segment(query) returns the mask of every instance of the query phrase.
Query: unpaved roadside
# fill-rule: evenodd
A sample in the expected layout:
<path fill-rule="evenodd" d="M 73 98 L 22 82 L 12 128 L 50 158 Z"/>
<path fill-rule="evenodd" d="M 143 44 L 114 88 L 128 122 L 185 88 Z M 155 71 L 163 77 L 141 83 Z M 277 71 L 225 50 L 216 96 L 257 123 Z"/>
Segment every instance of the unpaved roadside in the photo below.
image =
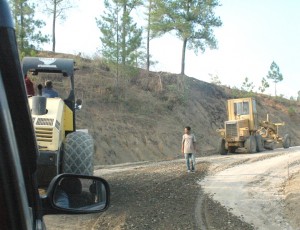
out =
<path fill-rule="evenodd" d="M 300 148 L 296 147 L 285 150 L 277 150 L 273 153 L 269 155 L 271 158 L 262 159 L 258 161 L 249 161 L 239 165 L 224 170 L 215 174 L 208 176 L 203 180 L 200 183 L 206 193 L 211 195 L 215 201 L 219 202 L 227 208 L 235 216 L 243 218 L 246 222 L 251 224 L 257 229 L 292 229 L 291 220 L 295 218 L 295 213 L 289 212 L 285 207 L 285 192 L 284 187 L 288 178 L 295 173 L 299 172 L 300 166 Z"/>
<path fill-rule="evenodd" d="M 103 170 L 103 176 L 109 183 L 111 187 L 111 206 L 107 211 L 101 214 L 95 215 L 93 221 L 89 218 L 82 222 L 81 216 L 54 216 L 46 217 L 46 221 L 48 229 L 197 229 L 194 215 L 195 205 L 200 187 L 197 183 L 198 178 L 203 178 L 208 167 L 208 163 L 200 163 L 197 168 L 197 172 L 188 174 L 185 169 L 185 165 L 181 162 L 169 162 L 165 163 L 160 163 L 145 167 L 135 166 L 129 166 L 124 170 L 116 171 L 107 175 L 107 171 Z M 96 174 L 102 173 L 100 169 Z"/>
<path fill-rule="evenodd" d="M 46 222 L 48 229 L 142 229 L 202 229 L 198 220 L 202 218 L 202 211 L 196 210 L 198 198 L 203 196 L 203 203 L 207 209 L 206 216 L 210 217 L 211 221 L 210 226 L 214 226 L 214 229 L 252 229 L 252 227 L 233 215 L 227 212 L 227 210 L 201 193 L 201 188 L 197 182 L 206 175 L 210 163 L 202 161 L 198 163 L 196 173 L 187 173 L 184 162 L 181 160 L 178 161 L 139 165 L 116 166 L 114 171 L 111 167 L 102 170 L 96 171 L 97 175 L 102 175 L 109 183 L 111 187 L 111 206 L 107 211 L 101 214 L 77 216 L 64 215 L 58 216 L 46 216 Z M 118 172 L 117 167 L 122 169 Z M 106 174 L 113 171 L 113 173 Z"/>
<path fill-rule="evenodd" d="M 294 219 L 290 214 L 299 210 L 293 205 L 294 199 L 293 188 L 284 182 L 289 176 L 291 184 L 299 165 L 295 159 L 296 153 L 300 148 L 292 148 L 288 150 L 279 150 L 257 154 L 239 154 L 224 156 L 214 156 L 199 158 L 197 165 L 197 172 L 193 174 L 186 172 L 184 161 L 180 160 L 153 163 L 149 162 L 143 162 L 110 166 L 99 166 L 94 174 L 107 179 L 111 187 L 111 207 L 105 212 L 101 214 L 85 215 L 75 215 L 46 216 L 47 229 L 185 229 L 241 229 L 245 230 L 256 229 L 269 229 L 272 225 L 267 222 L 258 224 L 245 217 L 249 217 L 262 219 L 271 218 L 267 221 L 279 222 L 280 229 L 296 229 L 297 223 L 293 224 Z M 205 184 L 209 178 L 215 178 L 220 174 L 223 180 L 233 180 L 228 184 L 221 186 L 214 185 L 216 191 L 208 191 Z M 261 207 L 260 203 L 269 204 L 275 210 L 280 214 L 272 216 L 272 211 L 267 204 Z M 268 169 L 267 161 L 278 162 L 278 165 Z M 240 191 L 238 184 L 242 184 L 245 179 L 244 193 Z M 232 206 L 227 205 L 227 200 L 233 199 L 237 200 Z M 271 186 L 271 181 L 279 181 L 279 186 Z M 287 196 L 290 201 L 287 205 L 283 199 Z M 281 173 L 276 169 L 285 164 Z M 255 191 L 265 194 L 265 196 L 257 196 Z M 224 199 L 217 199 L 218 195 L 223 196 Z M 295 156 L 287 154 L 295 152 Z M 267 169 L 261 172 L 257 169 Z M 249 209 L 242 210 L 248 205 Z M 273 229 L 278 229 L 276 224 Z M 284 191 L 290 191 L 287 195 Z M 198 183 L 205 178 L 204 182 Z M 278 171 L 277 175 L 272 173 Z"/>
<path fill-rule="evenodd" d="M 112 204 L 110 209 L 100 217 L 95 225 L 95 229 L 195 229 L 196 225 L 194 218 L 195 201 L 200 187 L 196 182 L 198 178 L 203 178 L 204 174 L 207 170 L 208 164 L 204 163 L 198 165 L 197 173 L 193 174 L 186 173 L 184 165 L 180 163 L 168 163 L 166 164 L 159 164 L 118 173 L 106 177 L 111 185 L 112 191 Z M 114 222 L 120 217 L 122 217 L 120 222 Z"/>
<path fill-rule="evenodd" d="M 286 182 L 284 188 L 285 199 L 284 206 L 284 213 L 289 222 L 293 229 L 300 229 L 300 178 L 300 171 L 299 169 L 298 173 L 292 174 L 288 180 Z"/>

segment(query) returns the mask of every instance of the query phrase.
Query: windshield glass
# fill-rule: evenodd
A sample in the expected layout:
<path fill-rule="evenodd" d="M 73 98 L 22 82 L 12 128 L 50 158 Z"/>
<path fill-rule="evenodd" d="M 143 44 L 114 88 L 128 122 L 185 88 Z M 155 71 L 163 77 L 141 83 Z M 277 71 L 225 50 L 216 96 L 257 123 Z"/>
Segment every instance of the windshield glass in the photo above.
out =
<path fill-rule="evenodd" d="M 253 109 L 253 113 L 257 114 L 255 113 L 257 113 L 256 105 L 256 101 L 254 99 L 252 105 Z"/>
<path fill-rule="evenodd" d="M 68 98 L 71 89 L 71 85 L 70 78 L 68 77 L 63 77 L 61 73 L 38 73 L 38 75 L 36 75 L 28 74 L 29 79 L 33 82 L 34 86 L 35 95 L 37 95 L 38 89 L 37 91 L 37 87 L 40 83 L 44 88 L 45 86 L 46 81 L 52 81 L 52 89 L 57 92 L 60 98 L 64 99 Z"/>
<path fill-rule="evenodd" d="M 239 103 L 234 103 L 234 111 L 235 115 L 248 115 L 249 113 L 249 102 L 237 102 Z"/>

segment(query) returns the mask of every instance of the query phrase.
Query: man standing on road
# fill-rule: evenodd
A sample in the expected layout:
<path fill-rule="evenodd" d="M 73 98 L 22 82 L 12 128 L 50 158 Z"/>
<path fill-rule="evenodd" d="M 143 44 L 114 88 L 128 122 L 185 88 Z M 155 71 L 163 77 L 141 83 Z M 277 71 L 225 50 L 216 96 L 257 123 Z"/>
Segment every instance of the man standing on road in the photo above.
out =
<path fill-rule="evenodd" d="M 195 135 L 191 133 L 191 127 L 187 126 L 184 130 L 184 134 L 182 140 L 182 152 L 185 158 L 188 172 L 194 172 L 195 170 L 195 157 L 194 155 L 196 151 L 196 142 Z M 192 164 L 190 168 L 190 159 Z"/>

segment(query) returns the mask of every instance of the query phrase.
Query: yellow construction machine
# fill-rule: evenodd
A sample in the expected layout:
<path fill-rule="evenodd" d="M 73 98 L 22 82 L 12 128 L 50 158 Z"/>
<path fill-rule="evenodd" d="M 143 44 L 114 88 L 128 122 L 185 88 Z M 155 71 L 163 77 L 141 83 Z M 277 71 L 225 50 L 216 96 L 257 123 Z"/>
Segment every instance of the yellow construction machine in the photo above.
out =
<path fill-rule="evenodd" d="M 218 151 L 221 155 L 225 155 L 228 153 L 235 153 L 238 148 L 243 148 L 249 153 L 261 152 L 265 149 L 269 149 L 274 150 L 276 143 L 282 143 L 283 148 L 289 148 L 291 144 L 291 137 L 287 134 L 282 137 L 279 134 L 279 127 L 284 125 L 284 123 L 273 123 L 269 121 L 268 114 L 266 121 L 258 121 L 257 109 L 256 102 L 254 98 L 240 98 L 238 99 L 232 99 L 227 101 L 228 121 L 225 121 L 225 129 L 218 129 L 217 131 L 221 136 L 218 146 Z"/>
<path fill-rule="evenodd" d="M 36 92 L 44 90 L 42 85 L 47 81 L 51 80 L 53 83 L 53 87 L 58 93 L 58 97 L 51 98 L 47 97 L 42 94 L 33 96 L 28 98 L 34 128 L 37 142 L 39 148 L 38 167 L 37 173 L 39 186 L 46 186 L 55 175 L 62 173 L 70 173 L 92 175 L 93 171 L 94 144 L 92 138 L 88 133 L 76 131 L 76 123 L 75 114 L 77 110 L 81 108 L 81 100 L 75 101 L 74 72 L 75 73 L 74 60 L 62 58 L 49 58 L 25 57 L 22 62 L 23 75 L 29 75 L 35 86 Z"/>

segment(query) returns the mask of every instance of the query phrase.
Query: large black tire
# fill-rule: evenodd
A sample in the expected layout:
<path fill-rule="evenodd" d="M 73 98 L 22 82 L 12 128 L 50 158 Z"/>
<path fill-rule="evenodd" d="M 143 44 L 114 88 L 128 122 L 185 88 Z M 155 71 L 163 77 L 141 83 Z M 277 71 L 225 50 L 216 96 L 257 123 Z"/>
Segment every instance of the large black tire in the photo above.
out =
<path fill-rule="evenodd" d="M 74 132 L 67 135 L 65 142 L 63 151 L 62 164 L 62 173 L 71 173 L 85 175 L 93 175 L 93 170 L 94 144 L 93 139 L 88 133 L 80 132 Z"/>
<path fill-rule="evenodd" d="M 228 152 L 225 148 L 225 141 L 222 137 L 219 141 L 218 151 L 220 155 L 227 155 Z"/>
<path fill-rule="evenodd" d="M 264 147 L 264 142 L 262 136 L 258 134 L 258 135 L 255 136 L 256 140 L 257 150 L 257 152 L 261 152 L 265 150 Z"/>
<path fill-rule="evenodd" d="M 288 148 L 291 146 L 291 138 L 289 134 L 287 134 L 283 137 L 283 141 L 282 145 L 283 143 L 283 148 L 287 149 Z"/>
<path fill-rule="evenodd" d="M 255 137 L 251 135 L 252 136 L 249 136 L 247 140 L 245 142 L 245 147 L 247 152 L 250 153 L 256 153 L 257 151 L 257 146 Z"/>
<path fill-rule="evenodd" d="M 270 145 L 270 150 L 274 150 L 275 148 L 275 144 L 276 146 L 275 142 L 271 142 Z"/>

